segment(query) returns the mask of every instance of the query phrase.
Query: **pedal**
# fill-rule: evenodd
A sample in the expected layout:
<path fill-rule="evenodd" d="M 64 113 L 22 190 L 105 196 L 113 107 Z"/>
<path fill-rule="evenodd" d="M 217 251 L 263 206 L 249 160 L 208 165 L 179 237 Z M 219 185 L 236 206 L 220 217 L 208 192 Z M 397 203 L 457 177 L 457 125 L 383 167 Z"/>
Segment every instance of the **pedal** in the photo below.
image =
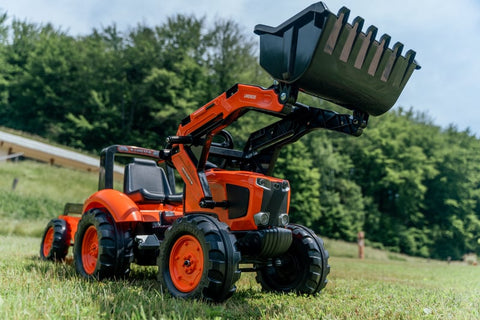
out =
<path fill-rule="evenodd" d="M 159 249 L 160 245 L 160 242 L 154 233 L 149 235 L 136 235 L 135 240 L 138 245 L 138 249 L 143 250 L 154 250 Z"/>

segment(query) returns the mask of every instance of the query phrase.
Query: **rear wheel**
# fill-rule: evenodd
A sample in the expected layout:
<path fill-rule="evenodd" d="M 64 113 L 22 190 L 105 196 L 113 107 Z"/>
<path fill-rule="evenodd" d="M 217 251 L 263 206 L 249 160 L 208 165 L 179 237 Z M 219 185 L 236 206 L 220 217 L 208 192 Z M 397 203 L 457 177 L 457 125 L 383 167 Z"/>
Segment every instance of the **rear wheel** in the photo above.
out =
<path fill-rule="evenodd" d="M 164 240 L 161 244 L 158 262 L 159 269 L 158 278 L 161 283 L 173 296 L 181 298 L 197 298 L 214 301 L 223 301 L 229 298 L 236 290 L 235 283 L 240 277 L 238 266 L 240 259 L 240 253 L 236 248 L 236 239 L 230 232 L 226 224 L 220 222 L 212 217 L 204 215 L 192 215 L 176 220 L 170 229 L 166 232 Z"/>
<path fill-rule="evenodd" d="M 287 252 L 276 259 L 270 265 L 259 267 L 257 274 L 257 280 L 265 291 L 286 292 L 296 292 L 300 294 L 315 294 L 325 287 L 327 280 L 326 278 L 330 270 L 328 263 L 328 253 L 324 248 L 323 241 L 311 230 L 303 226 L 294 224 L 286 226 L 292 230 L 293 239 L 292 244 Z"/>
<path fill-rule="evenodd" d="M 40 257 L 45 260 L 60 261 L 64 260 L 68 252 L 69 247 L 70 243 L 70 239 L 68 234 L 67 225 L 66 221 L 61 219 L 52 219 L 47 225 L 43 235 L 40 250 Z"/>
<path fill-rule="evenodd" d="M 74 261 L 77 272 L 84 277 L 96 279 L 100 280 L 106 278 L 120 278 L 129 274 L 132 255 L 133 243 L 128 232 L 122 231 L 115 223 L 110 214 L 98 209 L 94 209 L 84 214 L 78 225 L 78 228 L 75 236 L 74 253 Z"/>

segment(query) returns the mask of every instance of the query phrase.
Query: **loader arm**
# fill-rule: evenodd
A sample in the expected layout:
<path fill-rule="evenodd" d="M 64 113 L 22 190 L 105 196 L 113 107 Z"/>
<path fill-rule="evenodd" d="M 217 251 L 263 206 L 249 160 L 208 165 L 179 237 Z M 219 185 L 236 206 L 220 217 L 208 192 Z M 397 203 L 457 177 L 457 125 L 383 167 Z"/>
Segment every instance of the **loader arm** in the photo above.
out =
<path fill-rule="evenodd" d="M 184 180 L 192 188 L 191 193 L 197 203 L 203 208 L 226 207 L 227 203 L 213 201 L 212 196 L 206 176 L 205 169 L 209 154 L 230 159 L 235 159 L 242 170 L 271 174 L 278 154 L 282 147 L 296 141 L 304 135 L 316 129 L 327 129 L 341 132 L 355 136 L 359 136 L 367 124 L 368 114 L 354 110 L 353 115 L 341 114 L 332 111 L 315 108 L 286 99 L 281 95 L 285 91 L 285 87 L 280 88 L 276 86 L 266 89 L 258 87 L 238 84 L 187 117 L 178 128 L 177 135 L 168 137 L 167 142 L 172 161 Z M 282 119 L 273 124 L 252 133 L 243 151 L 234 150 L 212 146 L 212 139 L 219 132 L 250 110 L 254 110 L 272 115 Z M 201 147 L 200 155 L 195 156 L 192 147 Z"/>
<path fill-rule="evenodd" d="M 275 88 L 264 89 L 256 86 L 238 84 L 194 112 L 184 119 L 178 128 L 176 136 L 167 137 L 167 153 L 171 153 L 171 161 L 177 169 L 183 180 L 189 187 L 192 201 L 197 203 L 203 208 L 212 208 L 226 205 L 222 203 L 214 203 L 205 173 L 205 166 L 208 158 L 213 136 L 232 123 L 249 110 L 253 109 L 280 117 L 286 116 L 291 109 L 280 103 Z M 201 147 L 201 154 L 197 156 L 193 155 L 192 147 Z"/>
<path fill-rule="evenodd" d="M 344 114 L 340 114 L 330 110 L 315 108 L 303 104 L 297 103 L 293 106 L 292 112 L 285 118 L 266 127 L 256 131 L 251 134 L 244 148 L 243 158 L 246 160 L 252 159 L 258 169 L 254 170 L 272 176 L 275 162 L 282 147 L 295 142 L 306 134 L 317 129 L 325 129 L 344 133 L 355 136 L 360 136 L 367 125 L 368 121 L 368 114 L 358 111 L 354 111 L 352 115 Z"/>

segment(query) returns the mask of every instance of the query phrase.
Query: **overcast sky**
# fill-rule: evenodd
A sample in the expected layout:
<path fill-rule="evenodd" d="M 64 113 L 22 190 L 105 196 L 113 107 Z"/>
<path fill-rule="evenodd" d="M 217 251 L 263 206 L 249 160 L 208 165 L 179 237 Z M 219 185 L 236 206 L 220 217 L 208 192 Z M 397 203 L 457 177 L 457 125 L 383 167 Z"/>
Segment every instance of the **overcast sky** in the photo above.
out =
<path fill-rule="evenodd" d="M 406 0 L 398 1 L 376 0 L 324 0 L 330 11 L 336 13 L 343 5 L 351 10 L 349 21 L 358 16 L 365 18 L 364 32 L 369 25 L 375 25 L 379 30 L 378 39 L 382 33 L 388 33 L 391 37 L 391 47 L 397 40 L 405 44 L 404 53 L 410 48 L 417 52 L 416 60 L 422 67 L 420 71 L 415 71 L 396 105 L 427 112 L 437 125 L 445 127 L 452 123 L 462 130 L 468 128 L 480 138 L 480 85 L 478 79 L 480 75 L 480 0 L 439 1 L 435 0 Z M 248 32 L 252 32 L 255 25 L 259 23 L 275 26 L 315 2 L 304 0 L 189 0 L 0 0 L 0 12 L 7 12 L 9 16 L 35 23 L 43 23 L 50 22 L 73 35 L 89 34 L 93 28 L 98 28 L 116 23 L 121 31 L 142 23 L 153 26 L 161 24 L 168 17 L 177 13 L 194 14 L 199 17 L 206 16 L 210 22 L 218 17 L 235 20 Z"/>

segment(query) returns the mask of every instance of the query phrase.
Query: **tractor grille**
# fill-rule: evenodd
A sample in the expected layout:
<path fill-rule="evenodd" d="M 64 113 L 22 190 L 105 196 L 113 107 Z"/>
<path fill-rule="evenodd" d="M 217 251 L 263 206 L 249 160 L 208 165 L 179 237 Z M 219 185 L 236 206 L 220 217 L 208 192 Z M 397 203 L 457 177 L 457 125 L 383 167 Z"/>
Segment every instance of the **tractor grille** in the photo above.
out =
<path fill-rule="evenodd" d="M 262 181 L 257 180 L 257 184 L 262 186 L 263 190 L 264 188 L 261 210 L 263 212 L 267 212 L 270 214 L 269 225 L 272 226 L 279 226 L 279 218 L 280 214 L 287 213 L 288 207 L 288 199 L 290 187 L 288 181 L 285 180 L 281 182 L 271 182 L 265 179 L 261 179 Z"/>

